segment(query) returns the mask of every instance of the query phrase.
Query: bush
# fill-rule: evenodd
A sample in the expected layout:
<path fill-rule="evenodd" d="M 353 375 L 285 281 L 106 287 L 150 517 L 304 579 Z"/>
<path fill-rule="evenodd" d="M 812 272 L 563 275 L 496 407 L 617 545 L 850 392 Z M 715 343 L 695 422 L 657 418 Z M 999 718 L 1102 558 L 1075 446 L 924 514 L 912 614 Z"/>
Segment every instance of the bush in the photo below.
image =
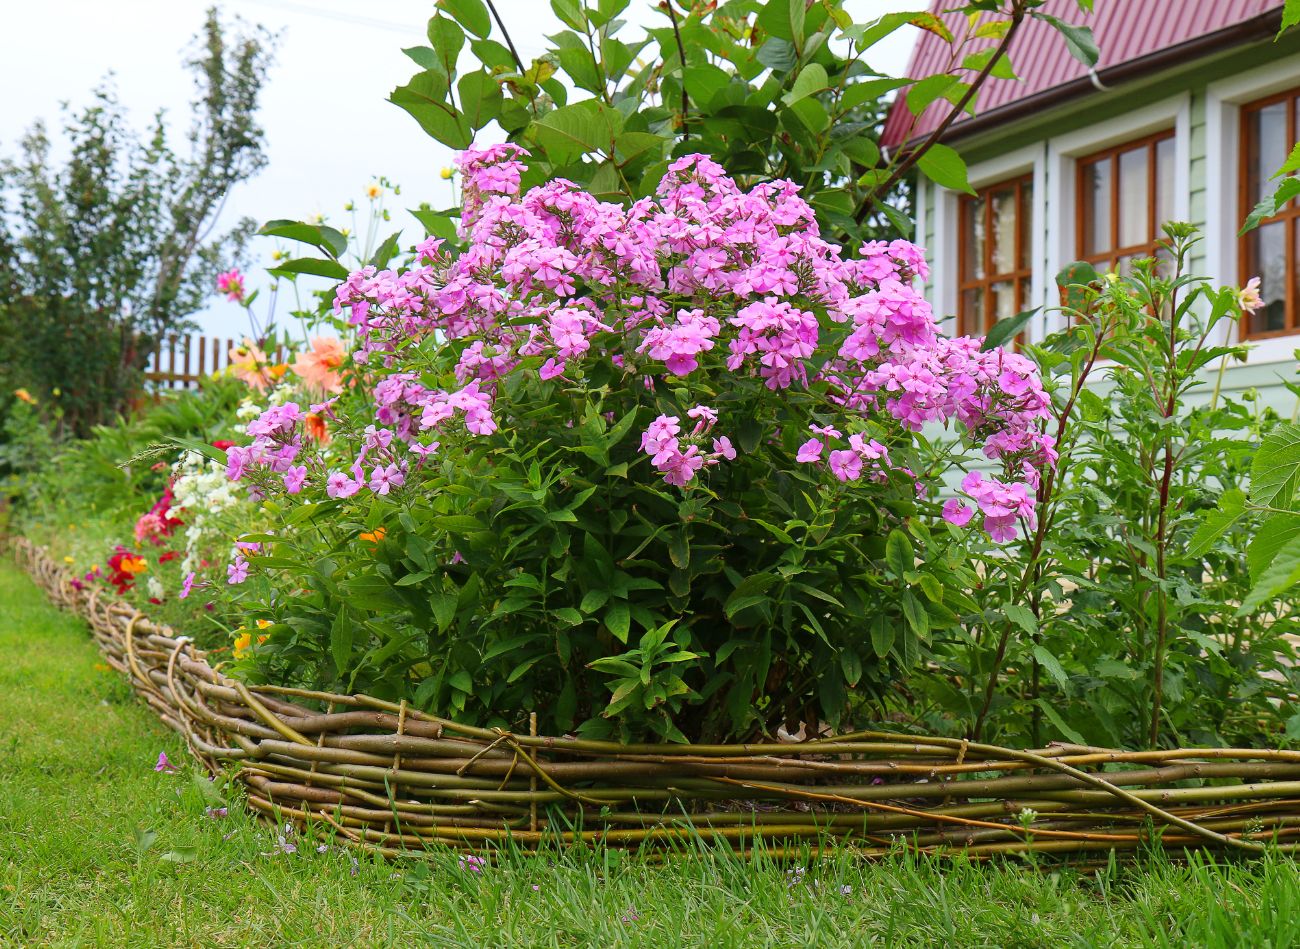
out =
<path fill-rule="evenodd" d="M 866 698 L 878 698 L 921 660 L 933 638 L 956 632 L 973 583 L 956 527 L 932 529 L 942 475 L 963 457 L 917 434 L 927 425 L 951 422 L 1002 468 L 1002 479 L 976 474 L 984 529 L 1000 537 L 1017 518 L 1032 519 L 1032 489 L 1052 450 L 1040 427 L 1048 406 L 1032 363 L 1018 354 L 942 337 L 911 280 L 926 269 L 919 250 L 906 242 L 868 244 L 856 259 L 820 239 L 811 208 L 783 181 L 742 191 L 708 158 L 690 155 L 672 164 L 654 199 L 620 208 L 560 181 L 517 197 L 523 152 L 501 145 L 464 155 L 466 253 L 453 258 L 431 239 L 406 271 L 354 272 L 337 294 L 360 338 L 349 388 L 309 410 L 329 416 L 332 442 L 321 451 L 305 429 L 311 414 L 295 403 L 274 406 L 247 427 L 253 443 L 229 449 L 229 472 L 269 504 L 285 530 L 243 539 L 263 549 L 229 565 L 232 584 L 265 567 L 277 592 L 262 608 L 273 625 L 264 674 L 414 699 L 421 707 L 474 721 L 509 723 L 536 709 L 545 727 L 605 736 L 721 739 L 839 724 Z"/>

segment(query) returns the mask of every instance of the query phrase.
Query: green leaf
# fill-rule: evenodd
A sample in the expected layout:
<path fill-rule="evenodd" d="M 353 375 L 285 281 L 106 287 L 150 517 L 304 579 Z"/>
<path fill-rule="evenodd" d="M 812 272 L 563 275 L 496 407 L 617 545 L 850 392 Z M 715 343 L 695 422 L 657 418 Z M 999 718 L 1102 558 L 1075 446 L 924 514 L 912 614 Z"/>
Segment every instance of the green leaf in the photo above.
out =
<path fill-rule="evenodd" d="M 886 562 L 894 579 L 900 579 L 915 567 L 915 555 L 912 543 L 902 530 L 895 528 L 890 533 L 886 542 Z"/>
<path fill-rule="evenodd" d="M 198 848 L 193 846 L 186 847 L 177 847 L 161 855 L 160 859 L 164 861 L 180 864 L 185 864 L 193 862 L 197 859 L 198 852 Z"/>
<path fill-rule="evenodd" d="M 1288 507 L 1294 498 L 1297 484 L 1300 480 L 1300 424 L 1288 423 L 1279 426 L 1262 441 L 1254 459 L 1252 467 L 1250 497 L 1257 504 L 1278 507 Z"/>
<path fill-rule="evenodd" d="M 1069 679 L 1064 669 L 1055 655 L 1040 645 L 1035 645 L 1032 651 L 1035 658 L 1061 688 L 1068 691 L 1069 685 Z"/>
<path fill-rule="evenodd" d="M 349 275 L 349 269 L 333 260 L 318 258 L 296 258 L 282 262 L 273 268 L 268 268 L 268 272 L 275 275 L 306 274 L 324 277 L 335 280 L 345 280 Z"/>
<path fill-rule="evenodd" d="M 580 625 L 583 621 L 582 614 L 572 607 L 561 607 L 555 609 L 552 614 L 570 626 L 575 626 Z"/>
<path fill-rule="evenodd" d="M 610 633 L 623 643 L 627 644 L 630 625 L 630 610 L 626 601 L 619 600 L 614 602 L 604 614 L 604 622 Z"/>
<path fill-rule="evenodd" d="M 354 634 L 352 620 L 345 609 L 337 615 L 331 626 L 330 639 L 330 648 L 336 671 L 340 677 L 344 675 L 350 665 Z"/>
<path fill-rule="evenodd" d="M 587 28 L 586 18 L 582 3 L 577 0 L 551 0 L 551 8 L 559 19 L 566 25 L 580 32 L 585 32 Z"/>
<path fill-rule="evenodd" d="M 457 60 L 465 42 L 465 33 L 461 26 L 454 21 L 440 15 L 436 15 L 428 21 L 427 33 L 429 40 L 439 59 L 439 65 L 434 69 L 439 69 L 448 80 L 455 75 Z"/>
<path fill-rule="evenodd" d="M 857 653 L 849 648 L 840 653 L 840 665 L 846 682 L 851 688 L 856 686 L 861 679 L 863 670 L 861 660 Z"/>
<path fill-rule="evenodd" d="M 610 594 L 607 590 L 601 589 L 594 589 L 587 592 L 584 596 L 579 607 L 582 612 L 588 614 L 594 613 L 608 602 Z"/>
<path fill-rule="evenodd" d="M 690 559 L 689 535 L 686 527 L 682 526 L 673 533 L 669 540 L 669 558 L 674 566 L 684 570 L 689 567 Z"/>
<path fill-rule="evenodd" d="M 977 73 L 984 69 L 998 52 L 998 46 L 991 46 L 968 55 L 962 62 L 962 67 Z M 1004 54 L 998 57 L 989 73 L 991 77 L 1009 80 L 1014 80 L 1018 78 L 1014 72 L 1011 62 L 1008 56 Z"/>
<path fill-rule="evenodd" d="M 1023 311 L 1009 318 L 997 321 L 987 334 L 980 347 L 981 351 L 989 351 L 1004 345 L 1013 339 L 1042 307 L 1035 307 L 1034 309 Z"/>
<path fill-rule="evenodd" d="M 1247 565 L 1251 578 L 1258 579 L 1280 550 L 1294 538 L 1300 535 L 1300 512 L 1293 514 L 1275 514 L 1264 521 L 1251 539 L 1247 552 Z"/>
<path fill-rule="evenodd" d="M 954 105 L 967 86 L 955 76 L 948 74 L 936 74 L 925 78 L 913 84 L 906 93 L 905 102 L 910 112 L 917 117 L 928 108 L 933 102 L 942 97 L 950 99 Z M 951 93 L 958 86 L 962 91 L 954 98 Z"/>
<path fill-rule="evenodd" d="M 1076 744 L 1088 744 L 1081 734 L 1066 723 L 1054 706 L 1045 699 L 1038 699 L 1036 703 L 1046 718 L 1067 740 Z"/>
<path fill-rule="evenodd" d="M 724 612 L 729 619 L 736 613 L 769 600 L 765 592 L 778 581 L 776 575 L 769 573 L 759 573 L 745 579 L 733 589 L 724 604 Z"/>
<path fill-rule="evenodd" d="M 846 87 L 838 102 L 841 109 L 847 111 L 869 101 L 877 100 L 888 93 L 908 84 L 908 80 L 892 78 L 875 78 L 851 83 Z"/>
<path fill-rule="evenodd" d="M 476 131 L 483 128 L 496 118 L 499 113 L 503 98 L 500 86 L 496 80 L 485 71 L 477 71 L 465 75 L 458 81 L 457 88 L 460 101 L 461 111 L 470 127 Z"/>
<path fill-rule="evenodd" d="M 460 670 L 455 673 L 447 680 L 449 686 L 458 691 L 467 694 L 473 693 L 473 681 L 469 673 L 464 670 Z"/>
<path fill-rule="evenodd" d="M 622 129 L 623 119 L 621 113 L 594 100 L 586 101 L 553 110 L 532 124 L 532 135 L 546 151 L 547 158 L 557 166 L 566 165 L 591 152 L 601 152 L 607 155 L 614 154 L 616 137 Z"/>
<path fill-rule="evenodd" d="M 1277 596 L 1289 590 L 1300 583 L 1300 537 L 1294 537 L 1279 550 L 1259 576 L 1237 612 L 1237 616 L 1246 616 Z"/>
<path fill-rule="evenodd" d="M 817 63 L 810 63 L 800 71 L 789 91 L 782 99 L 788 104 L 792 104 L 808 96 L 813 95 L 826 89 L 829 84 L 826 68 Z"/>
<path fill-rule="evenodd" d="M 665 145 L 669 143 L 670 139 L 650 132 L 626 131 L 618 134 L 615 139 L 615 158 L 619 165 L 627 165 L 643 157 L 649 157 L 654 160 L 662 158 Z"/>
<path fill-rule="evenodd" d="M 437 0 L 437 6 L 447 11 L 455 20 L 472 33 L 479 37 L 486 38 L 491 30 L 491 22 L 488 10 L 482 0 Z"/>
<path fill-rule="evenodd" d="M 1003 607 L 1003 612 L 1009 620 L 1031 636 L 1038 631 L 1038 622 L 1031 610 L 1021 604 L 1010 604 Z"/>
<path fill-rule="evenodd" d="M 458 596 L 452 593 L 439 592 L 430 596 L 430 606 L 437 624 L 439 632 L 446 632 L 451 626 L 455 619 L 458 605 Z"/>
<path fill-rule="evenodd" d="M 1188 545 L 1187 554 L 1193 557 L 1201 557 L 1210 551 L 1216 542 L 1245 515 L 1246 495 L 1236 488 L 1223 492 L 1216 506 L 1203 512 L 1202 521 Z"/>
<path fill-rule="evenodd" d="M 1252 210 L 1248 215 L 1237 236 L 1242 236 L 1256 228 L 1265 220 L 1277 213 L 1277 208 L 1274 196 L 1265 196 Z"/>
<path fill-rule="evenodd" d="M 786 0 L 788 7 L 788 16 L 792 40 L 796 46 L 802 46 L 805 38 L 805 25 L 807 9 L 807 0 Z"/>
<path fill-rule="evenodd" d="M 937 142 L 924 152 L 918 160 L 917 164 L 921 171 L 931 180 L 942 187 L 975 195 L 974 190 L 970 186 L 967 179 L 967 169 L 964 161 L 954 149 Z"/>
<path fill-rule="evenodd" d="M 433 518 L 432 522 L 435 527 L 453 534 L 463 535 L 485 530 L 486 527 L 482 521 L 470 515 L 440 515 Z"/>
<path fill-rule="evenodd" d="M 893 646 L 895 638 L 895 624 L 882 614 L 876 616 L 871 625 L 871 639 L 873 651 L 877 657 L 883 659 L 888 656 Z"/>
<path fill-rule="evenodd" d="M 427 209 L 408 209 L 409 213 L 419 221 L 429 235 L 439 237 L 449 241 L 457 239 L 457 224 L 455 219 L 448 215 Z"/>
<path fill-rule="evenodd" d="M 310 244 L 335 258 L 341 256 L 347 249 L 348 240 L 341 232 L 331 227 L 281 219 L 266 222 L 258 231 L 259 235 L 282 238 Z"/>
<path fill-rule="evenodd" d="M 785 73 L 791 71 L 797 62 L 797 55 L 795 46 L 788 41 L 777 37 L 769 37 L 759 49 L 756 56 L 758 62 L 777 73 Z"/>
<path fill-rule="evenodd" d="M 428 69 L 413 76 L 407 85 L 397 87 L 390 95 L 388 100 L 411 114 L 428 134 L 449 148 L 465 149 L 472 141 L 472 133 L 463 115 L 446 101 L 449 89 L 448 79 L 436 69 Z"/>
<path fill-rule="evenodd" d="M 1300 0 L 1285 0 L 1281 22 L 1277 37 L 1280 37 L 1283 32 L 1300 22 Z"/>
<path fill-rule="evenodd" d="M 397 253 L 399 249 L 400 231 L 391 235 L 381 243 L 373 255 L 369 263 L 379 269 L 384 269 L 388 263 Z"/>
<path fill-rule="evenodd" d="M 1091 69 L 1095 67 L 1101 55 L 1090 28 L 1066 23 L 1058 18 L 1048 14 L 1039 12 L 1032 12 L 1031 16 L 1048 23 L 1060 33 L 1070 54 L 1077 60 Z"/>
<path fill-rule="evenodd" d="M 920 639 L 928 639 L 930 630 L 929 619 L 929 614 L 911 590 L 904 590 L 900 602 L 904 616 L 910 628 Z"/>

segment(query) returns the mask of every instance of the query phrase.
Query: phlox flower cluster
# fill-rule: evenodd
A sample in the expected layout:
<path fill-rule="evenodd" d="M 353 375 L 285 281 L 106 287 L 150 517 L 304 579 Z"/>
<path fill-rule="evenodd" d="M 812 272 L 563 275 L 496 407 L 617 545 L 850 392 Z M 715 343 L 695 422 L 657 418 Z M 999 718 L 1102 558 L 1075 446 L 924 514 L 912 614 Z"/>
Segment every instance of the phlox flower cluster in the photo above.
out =
<path fill-rule="evenodd" d="M 564 179 L 519 194 L 525 149 L 508 144 L 467 150 L 460 158 L 468 249 L 452 257 L 436 238 L 422 242 L 410 267 L 394 270 L 359 269 L 338 287 L 334 306 L 356 332 L 355 364 L 371 399 L 361 424 L 345 434 L 347 459 L 331 464 L 304 440 L 307 414 L 293 404 L 270 408 L 247 427 L 253 443 L 230 449 L 227 474 L 260 492 L 296 493 L 314 484 L 332 498 L 410 491 L 428 460 L 516 424 L 515 399 L 569 406 L 594 367 L 612 368 L 616 393 L 641 392 L 659 408 L 639 442 L 650 467 L 668 484 L 688 490 L 709 469 L 729 461 L 758 468 L 802 464 L 844 485 L 897 482 L 926 494 L 938 489 L 892 461 L 890 447 L 906 446 L 924 426 L 952 424 L 1001 467 L 1000 478 L 967 479 L 962 488 L 982 511 L 989 536 L 1006 540 L 1010 524 L 1031 519 L 1039 471 L 1056 460 L 1052 441 L 1042 430 L 1050 407 L 1033 364 L 1018 354 L 940 335 L 931 309 L 912 283 L 928 274 L 922 250 L 905 241 L 869 242 L 854 255 L 820 237 L 813 211 L 792 182 L 768 182 L 745 192 L 705 155 L 689 155 L 673 161 L 653 196 L 625 206 L 603 202 Z M 778 405 L 783 424 L 764 433 L 755 452 L 740 460 L 726 433 L 762 398 Z M 709 399 L 719 412 L 689 397 L 698 382 L 728 398 Z M 811 434 L 790 458 L 789 421 Z M 331 402 L 312 406 L 311 412 L 335 422 Z"/>
<path fill-rule="evenodd" d="M 717 421 L 717 413 L 707 406 L 699 405 L 690 409 L 686 415 L 696 423 L 691 431 L 683 436 L 680 417 L 662 415 L 652 422 L 642 437 L 641 446 L 644 453 L 650 456 L 652 465 L 663 475 L 666 482 L 676 486 L 686 486 L 702 468 L 718 464 L 722 460 L 734 460 L 738 454 L 727 436 L 713 437 L 708 451 L 701 447 Z"/>

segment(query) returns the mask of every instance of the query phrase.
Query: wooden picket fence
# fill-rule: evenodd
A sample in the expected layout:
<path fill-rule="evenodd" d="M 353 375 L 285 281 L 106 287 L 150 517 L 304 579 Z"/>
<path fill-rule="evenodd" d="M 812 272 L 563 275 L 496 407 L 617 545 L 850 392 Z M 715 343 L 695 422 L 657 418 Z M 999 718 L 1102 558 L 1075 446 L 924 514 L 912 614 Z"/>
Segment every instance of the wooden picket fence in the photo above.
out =
<path fill-rule="evenodd" d="M 201 380 L 229 366 L 232 361 L 230 352 L 239 340 L 194 334 L 190 335 L 173 335 L 157 342 L 147 361 L 144 378 L 150 390 L 196 388 Z M 283 361 L 283 347 L 277 346 L 272 357 L 272 363 Z"/>

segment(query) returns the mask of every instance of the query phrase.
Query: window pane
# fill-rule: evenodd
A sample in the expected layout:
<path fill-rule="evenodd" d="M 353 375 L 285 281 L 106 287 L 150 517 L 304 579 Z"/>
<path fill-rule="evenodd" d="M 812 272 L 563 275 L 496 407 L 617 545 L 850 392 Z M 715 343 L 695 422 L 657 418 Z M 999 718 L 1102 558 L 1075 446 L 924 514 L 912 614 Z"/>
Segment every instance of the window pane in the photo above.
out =
<path fill-rule="evenodd" d="M 1015 257 L 1017 230 L 1016 191 L 1014 186 L 990 194 L 992 218 L 992 272 L 996 274 L 1008 273 L 1015 269 Z"/>
<path fill-rule="evenodd" d="M 1268 178 L 1285 160 L 1288 153 L 1287 130 L 1287 102 L 1278 102 L 1247 113 L 1247 147 L 1246 168 L 1249 207 L 1243 210 L 1247 211 L 1274 190 Z"/>
<path fill-rule="evenodd" d="M 1107 158 L 1084 166 L 1083 170 L 1080 200 L 1083 218 L 1083 254 L 1090 255 L 1110 249 L 1111 229 L 1110 216 L 1111 160 Z"/>
<path fill-rule="evenodd" d="M 1031 281 L 1028 277 L 1019 281 L 1019 292 L 1017 300 L 1017 313 L 1030 308 L 1030 303 L 1032 296 Z"/>
<path fill-rule="evenodd" d="M 1019 263 L 1020 269 L 1032 269 L 1033 219 L 1033 191 L 1032 178 L 1028 178 L 1021 185 L 1021 202 L 1019 210 L 1019 219 L 1021 234 L 1021 259 Z"/>
<path fill-rule="evenodd" d="M 1263 307 L 1250 317 L 1250 331 L 1254 333 L 1286 329 L 1285 310 L 1286 278 L 1287 269 L 1285 232 L 1288 222 L 1274 222 L 1262 226 L 1249 233 L 1247 239 L 1248 276 L 1258 275 L 1261 279 L 1260 290 L 1264 303 Z"/>
<path fill-rule="evenodd" d="M 991 326 L 994 322 L 1009 318 L 1015 315 L 1018 311 L 1015 285 L 1011 282 L 999 282 L 993 284 L 990 289 L 991 295 L 991 318 L 988 325 Z"/>
<path fill-rule="evenodd" d="M 1157 184 L 1156 217 L 1157 231 L 1152 238 L 1163 238 L 1163 232 L 1159 227 L 1174 218 L 1175 172 L 1174 158 L 1175 154 L 1175 142 L 1173 138 L 1166 138 L 1156 144 L 1156 180 Z"/>
<path fill-rule="evenodd" d="M 1149 211 L 1148 147 L 1143 147 L 1122 153 L 1119 158 L 1119 246 L 1128 247 L 1145 243 L 1151 239 L 1148 217 Z"/>
<path fill-rule="evenodd" d="M 963 249 L 965 257 L 963 279 L 967 280 L 984 278 L 984 198 L 963 199 Z"/>
<path fill-rule="evenodd" d="M 967 336 L 975 336 L 982 335 L 984 331 L 983 308 L 983 289 L 970 289 L 962 292 L 958 329 L 960 335 Z"/>

